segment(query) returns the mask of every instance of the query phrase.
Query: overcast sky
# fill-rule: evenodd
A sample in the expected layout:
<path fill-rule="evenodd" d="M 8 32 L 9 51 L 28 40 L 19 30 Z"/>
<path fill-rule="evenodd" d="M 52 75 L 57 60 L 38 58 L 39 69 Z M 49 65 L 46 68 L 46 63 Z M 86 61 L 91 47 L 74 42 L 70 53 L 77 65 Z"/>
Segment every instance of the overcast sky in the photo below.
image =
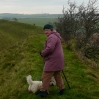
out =
<path fill-rule="evenodd" d="M 0 0 L 0 13 L 13 13 L 28 14 L 39 14 L 43 13 L 56 14 L 61 14 L 62 12 L 63 6 L 63 4 L 66 8 L 68 4 L 67 3 L 68 0 Z M 89 0 L 71 0 L 69 1 L 73 2 L 75 1 L 77 5 L 79 5 L 83 3 L 84 1 L 85 5 L 86 3 L 87 5 Z M 97 0 L 98 6 L 99 4 L 99 0 Z"/>

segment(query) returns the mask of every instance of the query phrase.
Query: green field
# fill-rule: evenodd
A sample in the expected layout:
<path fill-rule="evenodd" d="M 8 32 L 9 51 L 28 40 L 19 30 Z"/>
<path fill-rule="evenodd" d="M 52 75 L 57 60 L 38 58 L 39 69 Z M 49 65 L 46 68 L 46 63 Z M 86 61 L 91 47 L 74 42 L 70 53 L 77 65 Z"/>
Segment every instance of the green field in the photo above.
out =
<path fill-rule="evenodd" d="M 51 23 L 55 22 L 55 20 L 56 22 L 58 17 L 62 17 L 64 15 L 60 14 L 17 14 L 7 13 L 4 13 L 0 14 L 0 19 L 9 20 L 15 21 L 12 19 L 15 18 L 19 21 L 18 22 L 30 24 L 34 25 L 35 24 L 37 26 L 41 26 L 41 27 L 45 25 L 45 24 L 50 22 Z"/>
<path fill-rule="evenodd" d="M 42 28 L 45 24 L 49 23 L 52 23 L 58 20 L 56 19 L 58 18 L 32 18 L 30 19 L 26 18 L 28 19 L 24 18 L 22 19 L 18 19 L 18 22 L 30 24 L 34 25 L 35 24 L 37 26 L 41 26 Z"/>

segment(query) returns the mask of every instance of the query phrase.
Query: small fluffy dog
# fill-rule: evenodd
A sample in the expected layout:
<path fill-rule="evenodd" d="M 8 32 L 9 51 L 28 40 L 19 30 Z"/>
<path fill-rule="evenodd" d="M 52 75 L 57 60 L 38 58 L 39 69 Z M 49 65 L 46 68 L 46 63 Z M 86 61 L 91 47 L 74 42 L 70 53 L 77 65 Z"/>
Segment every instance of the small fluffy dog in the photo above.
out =
<path fill-rule="evenodd" d="M 50 86 L 55 86 L 56 85 L 56 81 L 54 77 L 52 77 L 50 82 Z"/>
<path fill-rule="evenodd" d="M 30 75 L 26 77 L 26 79 L 29 85 L 28 90 L 29 91 L 35 93 L 39 90 L 42 85 L 42 81 L 34 81 L 32 80 L 32 76 Z"/>
<path fill-rule="evenodd" d="M 32 80 L 32 76 L 30 75 L 29 74 L 26 78 L 27 81 L 29 85 L 28 90 L 29 91 L 35 93 L 39 90 L 40 90 L 40 88 L 42 85 L 42 81 L 34 81 Z M 56 85 L 56 81 L 55 81 L 54 77 L 52 77 L 50 82 L 50 86 L 55 86 Z"/>

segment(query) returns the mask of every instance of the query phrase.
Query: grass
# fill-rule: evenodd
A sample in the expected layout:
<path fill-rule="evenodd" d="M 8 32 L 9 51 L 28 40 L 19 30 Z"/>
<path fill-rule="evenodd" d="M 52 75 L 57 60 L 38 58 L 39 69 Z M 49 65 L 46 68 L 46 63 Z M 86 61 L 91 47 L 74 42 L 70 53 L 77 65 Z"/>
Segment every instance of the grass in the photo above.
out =
<path fill-rule="evenodd" d="M 0 50 L 7 48 L 11 46 L 16 43 L 21 42 L 19 41 L 24 41 L 25 39 L 31 35 L 34 35 L 36 33 L 42 33 L 41 28 L 42 27 L 38 27 L 31 25 L 28 24 L 28 25 L 24 23 L 20 23 L 20 25 L 18 22 L 14 22 L 2 20 L 0 20 Z"/>
<path fill-rule="evenodd" d="M 22 18 L 24 19 L 18 19 L 18 22 L 30 24 L 34 25 L 35 24 L 37 26 L 41 26 L 42 28 L 45 24 L 49 23 L 52 23 L 56 21 L 58 19 L 54 18 L 32 18 L 28 19 Z"/>
<path fill-rule="evenodd" d="M 34 32 L 27 36 L 21 42 L 21 39 L 19 39 L 19 42 L 11 46 L 7 49 L 3 50 L 3 48 L 0 52 L 0 99 L 40 99 L 37 95 L 28 92 L 28 85 L 26 81 L 26 76 L 30 74 L 33 78 L 33 80 L 41 80 L 41 78 L 43 67 L 43 60 L 41 56 L 39 55 L 39 51 L 42 50 L 46 37 L 44 36 L 42 32 L 43 32 L 38 26 L 37 31 L 32 27 L 31 28 L 27 28 L 27 31 L 33 31 L 35 30 L 35 34 Z M 65 94 L 61 96 L 58 95 L 59 90 L 58 90 L 57 86 L 51 87 L 49 90 L 50 94 L 44 99 L 99 99 L 99 68 L 93 67 L 91 67 L 88 63 L 82 62 L 80 61 L 73 51 L 66 49 L 66 47 L 64 43 L 63 42 L 63 46 L 65 61 L 65 65 L 64 72 L 70 85 L 71 89 L 69 89 L 63 75 L 62 74 L 63 78 L 66 88 Z M 24 26 L 23 25 L 22 29 L 25 33 L 29 33 L 25 31 L 26 27 Z M 9 36 L 12 36 L 12 33 L 8 32 L 10 33 Z M 15 24 L 19 24 L 20 26 L 20 23 L 13 23 Z M 11 25 L 12 23 L 7 22 Z M 18 27 L 17 29 L 21 31 Z"/>

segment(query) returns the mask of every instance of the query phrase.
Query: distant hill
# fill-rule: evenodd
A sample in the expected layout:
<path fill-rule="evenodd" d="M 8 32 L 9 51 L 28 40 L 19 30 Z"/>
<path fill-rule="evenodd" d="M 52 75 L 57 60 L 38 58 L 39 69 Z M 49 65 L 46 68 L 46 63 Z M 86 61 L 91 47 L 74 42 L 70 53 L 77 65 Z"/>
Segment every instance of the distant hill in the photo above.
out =
<path fill-rule="evenodd" d="M 56 21 L 57 19 L 58 18 L 63 16 L 63 14 L 46 14 L 48 13 L 42 14 L 19 14 L 7 13 L 3 13 L 1 14 L 0 15 L 0 19 L 6 20 L 15 21 L 23 23 L 32 24 L 32 25 L 41 26 L 41 27 L 45 25 L 47 23 L 52 23 Z"/>
<path fill-rule="evenodd" d="M 19 18 L 57 18 L 61 16 L 63 15 L 61 14 L 45 14 L 47 13 L 43 14 L 20 14 L 6 13 L 1 13 L 0 15 L 0 19 L 6 19 Z"/>

